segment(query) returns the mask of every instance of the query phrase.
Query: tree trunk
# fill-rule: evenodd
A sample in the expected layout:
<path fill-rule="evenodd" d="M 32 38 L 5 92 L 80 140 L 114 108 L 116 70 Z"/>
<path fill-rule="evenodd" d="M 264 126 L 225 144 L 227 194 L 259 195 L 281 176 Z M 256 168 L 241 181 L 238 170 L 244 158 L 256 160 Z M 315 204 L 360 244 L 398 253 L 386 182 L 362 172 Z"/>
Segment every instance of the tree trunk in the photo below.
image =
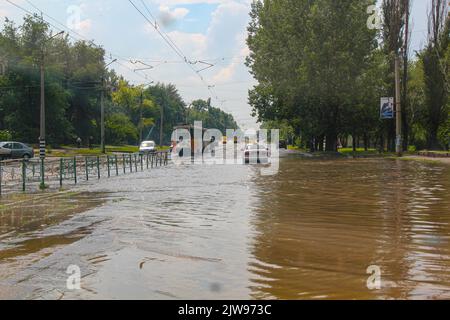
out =
<path fill-rule="evenodd" d="M 326 151 L 329 152 L 337 152 L 337 134 L 335 133 L 331 133 L 326 136 Z"/>
<path fill-rule="evenodd" d="M 364 147 L 365 151 L 368 151 L 368 137 L 366 133 L 364 133 L 363 138 L 364 143 Z"/>
<path fill-rule="evenodd" d="M 321 152 L 325 151 L 324 150 L 324 136 L 320 136 L 317 141 L 318 146 L 317 150 L 319 150 Z"/>
<path fill-rule="evenodd" d="M 377 142 L 378 144 L 378 150 L 380 154 L 384 152 L 384 138 L 383 134 L 379 134 L 378 137 L 376 144 Z"/>
<path fill-rule="evenodd" d="M 316 149 L 314 138 L 310 138 L 309 143 L 310 152 L 313 153 L 317 150 Z"/>
<path fill-rule="evenodd" d="M 439 130 L 432 128 L 434 129 L 430 130 L 427 140 L 427 149 L 430 150 L 440 150 L 441 148 L 437 136 L 437 131 Z"/>

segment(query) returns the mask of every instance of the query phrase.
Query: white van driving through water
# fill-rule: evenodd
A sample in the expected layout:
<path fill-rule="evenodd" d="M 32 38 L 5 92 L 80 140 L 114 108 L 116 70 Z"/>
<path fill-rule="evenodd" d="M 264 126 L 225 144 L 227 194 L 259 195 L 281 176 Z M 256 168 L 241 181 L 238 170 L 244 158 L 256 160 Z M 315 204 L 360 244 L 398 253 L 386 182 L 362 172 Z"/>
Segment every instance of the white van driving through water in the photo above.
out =
<path fill-rule="evenodd" d="M 153 141 L 143 141 L 140 146 L 139 151 L 142 154 L 144 154 L 156 152 L 156 143 Z"/>

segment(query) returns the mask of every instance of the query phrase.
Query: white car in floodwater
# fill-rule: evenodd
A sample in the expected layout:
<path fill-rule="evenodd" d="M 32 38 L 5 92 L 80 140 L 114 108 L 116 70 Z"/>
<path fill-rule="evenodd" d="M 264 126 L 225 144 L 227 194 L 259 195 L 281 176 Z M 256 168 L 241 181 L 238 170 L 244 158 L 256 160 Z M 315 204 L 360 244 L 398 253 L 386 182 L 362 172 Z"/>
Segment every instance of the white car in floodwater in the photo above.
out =
<path fill-rule="evenodd" d="M 244 150 L 244 163 L 247 164 L 265 164 L 269 163 L 269 159 L 270 155 L 269 150 L 267 146 L 260 143 L 260 144 L 247 144 Z"/>
<path fill-rule="evenodd" d="M 139 151 L 142 154 L 152 153 L 156 152 L 156 143 L 153 141 L 143 141 L 140 146 Z"/>

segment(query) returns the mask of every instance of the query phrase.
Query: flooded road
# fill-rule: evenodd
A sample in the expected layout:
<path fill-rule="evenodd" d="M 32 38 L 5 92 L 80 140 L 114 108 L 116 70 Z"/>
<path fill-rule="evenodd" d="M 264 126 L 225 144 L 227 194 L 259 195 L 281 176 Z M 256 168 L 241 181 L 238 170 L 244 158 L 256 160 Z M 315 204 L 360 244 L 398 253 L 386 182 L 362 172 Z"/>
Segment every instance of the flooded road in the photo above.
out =
<path fill-rule="evenodd" d="M 358 160 L 304 160 L 292 155 L 281 159 L 279 174 L 263 177 L 258 166 L 170 166 L 150 171 L 100 181 L 81 187 L 68 197 L 50 199 L 45 210 L 35 204 L 19 212 L 0 206 L 0 298 L 61 299 L 367 299 L 389 298 L 406 299 L 431 298 L 450 298 L 450 165 L 378 159 Z M 67 267 L 76 265 L 81 270 L 81 290 L 67 290 Z M 377 266 L 381 272 L 381 289 L 369 290 L 367 284 L 369 266 Z"/>

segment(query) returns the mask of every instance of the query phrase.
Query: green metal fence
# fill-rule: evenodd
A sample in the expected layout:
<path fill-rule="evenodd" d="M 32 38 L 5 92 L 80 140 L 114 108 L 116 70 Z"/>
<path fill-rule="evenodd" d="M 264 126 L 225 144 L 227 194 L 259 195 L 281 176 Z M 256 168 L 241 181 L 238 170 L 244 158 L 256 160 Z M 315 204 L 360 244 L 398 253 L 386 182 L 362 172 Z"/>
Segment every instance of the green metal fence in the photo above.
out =
<path fill-rule="evenodd" d="M 44 188 L 61 187 L 68 185 L 74 185 L 83 182 L 118 176 L 132 173 L 141 172 L 158 167 L 167 165 L 169 161 L 169 152 L 157 152 L 148 154 L 120 154 L 96 157 L 92 156 L 65 158 L 50 158 L 43 160 L 39 159 L 0 161 L 0 195 L 7 193 L 33 191 Z"/>

